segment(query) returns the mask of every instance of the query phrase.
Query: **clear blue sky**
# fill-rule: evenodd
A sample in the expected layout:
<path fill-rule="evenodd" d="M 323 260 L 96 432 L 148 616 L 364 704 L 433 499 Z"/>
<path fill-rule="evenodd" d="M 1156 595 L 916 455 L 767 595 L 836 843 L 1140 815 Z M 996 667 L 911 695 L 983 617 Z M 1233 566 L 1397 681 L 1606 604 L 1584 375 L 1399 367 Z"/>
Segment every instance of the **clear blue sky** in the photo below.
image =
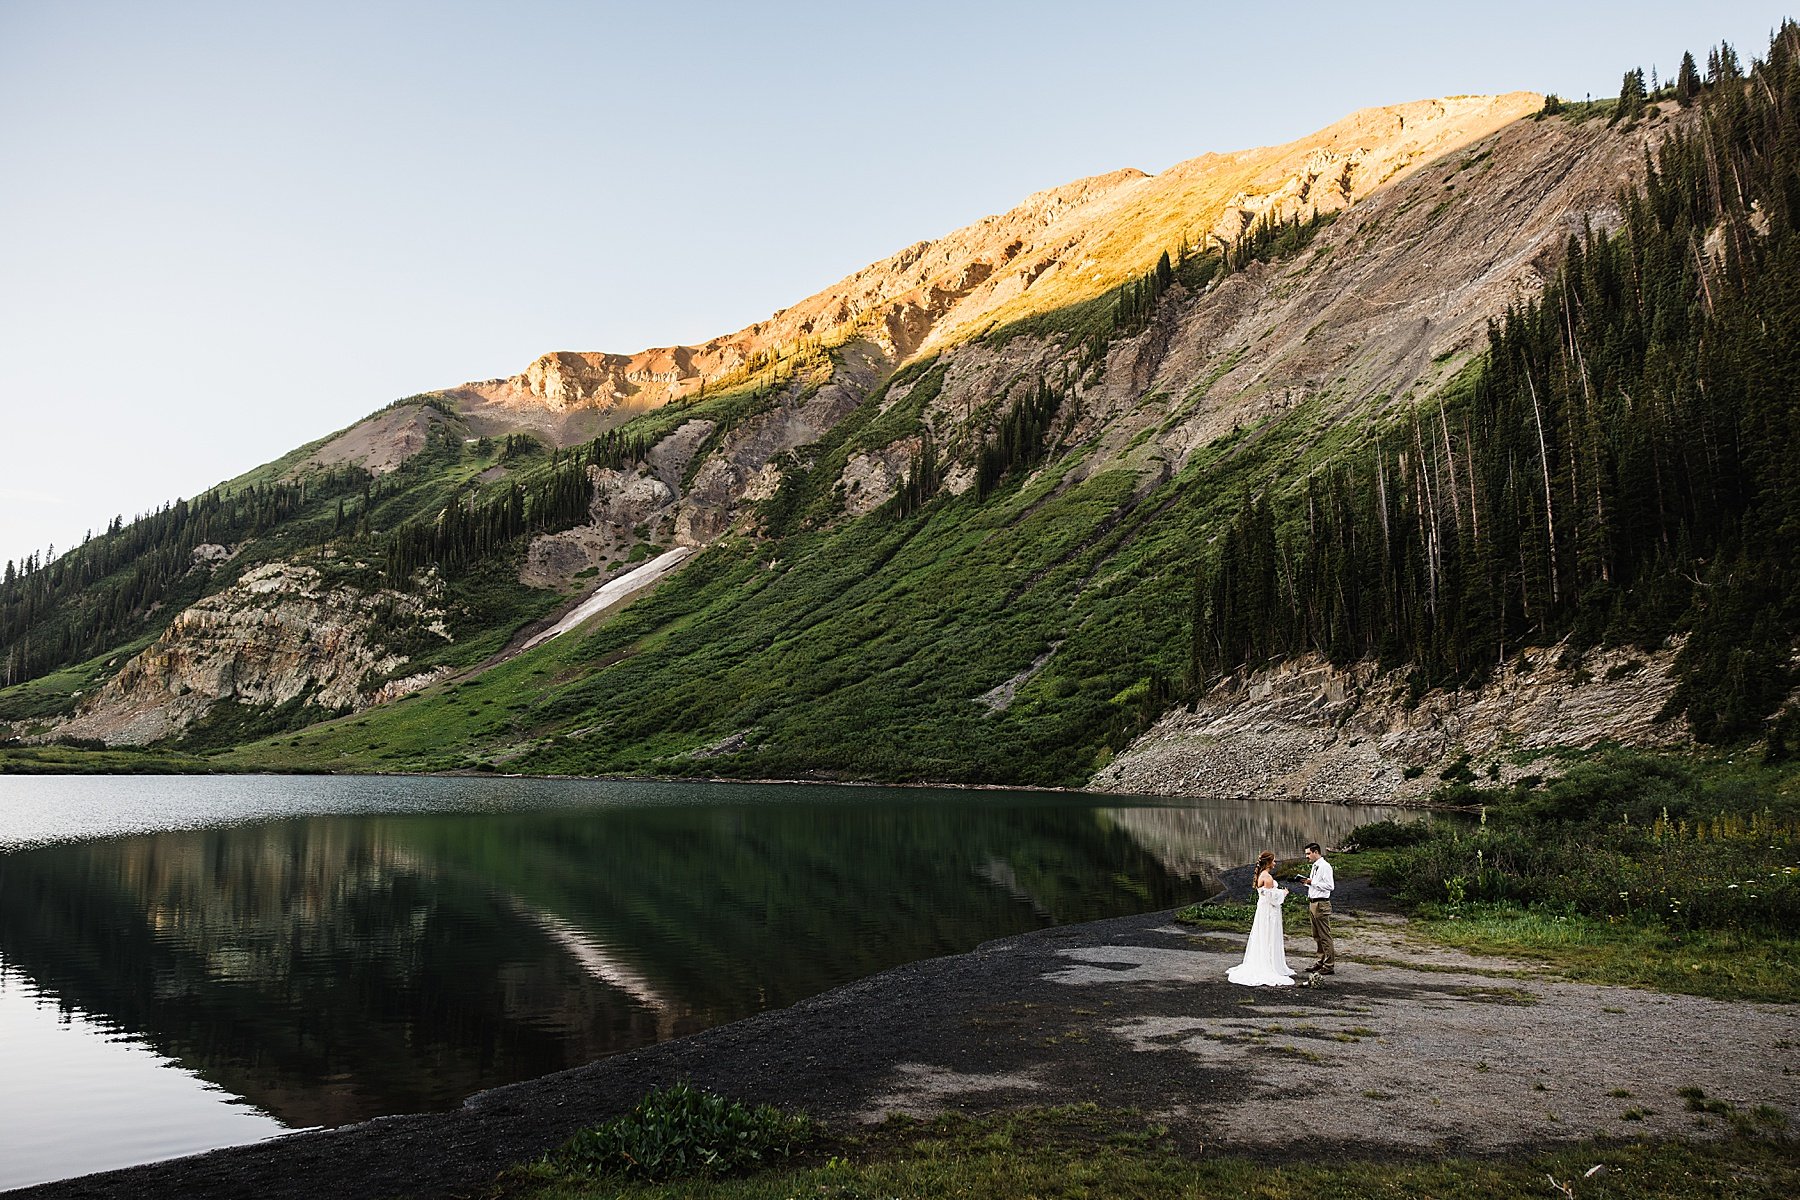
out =
<path fill-rule="evenodd" d="M 904 245 L 1007 208 L 1033 190 L 1126 165 L 1154 171 L 1196 154 L 1291 140 L 1360 107 L 1440 95 L 1528 89 L 1611 96 L 1631 65 L 1672 72 L 1681 52 L 1724 39 L 1758 55 L 1782 9 L 1732 2 L 1438 4 L 988 3 L 358 3 L 0 2 L 0 559 L 18 556 L 227 478 L 411 392 L 516 372 L 547 349 L 633 350 L 733 331 Z"/>

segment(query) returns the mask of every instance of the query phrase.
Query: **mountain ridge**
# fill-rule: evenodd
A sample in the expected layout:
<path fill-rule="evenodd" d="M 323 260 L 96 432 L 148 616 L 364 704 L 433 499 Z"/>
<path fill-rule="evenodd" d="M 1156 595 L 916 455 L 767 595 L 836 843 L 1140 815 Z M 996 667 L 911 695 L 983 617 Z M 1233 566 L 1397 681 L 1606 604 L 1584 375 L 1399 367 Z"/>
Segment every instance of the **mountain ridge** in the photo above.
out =
<path fill-rule="evenodd" d="M 1158 251 L 1173 247 L 1184 233 L 1225 242 L 1239 238 L 1262 216 L 1292 217 L 1304 204 L 1314 211 L 1335 212 L 1445 147 L 1463 144 L 1543 105 L 1538 93 L 1516 92 L 1502 95 L 1443 97 L 1359 110 L 1310 135 L 1277 145 L 1195 156 L 1154 175 L 1125 167 L 1036 191 L 1011 208 L 903 248 L 742 329 L 697 344 L 649 347 L 632 353 L 561 350 L 544 353 L 516 375 L 443 388 L 469 414 L 503 422 L 496 409 L 515 415 L 541 407 L 560 417 L 584 409 L 635 414 L 685 397 L 744 368 L 755 356 L 807 338 L 829 339 L 868 321 L 873 339 L 899 364 L 939 339 L 950 338 L 1018 298 L 1047 274 L 1065 270 L 1062 254 L 1107 237 L 1092 226 L 1111 201 L 1139 201 L 1119 224 L 1140 232 L 1123 249 L 1102 244 L 1095 270 L 1056 297 L 1057 306 L 1091 299 L 1152 264 Z M 1235 187 L 1209 225 L 1205 214 L 1216 202 L 1220 169 L 1230 169 Z M 1143 211 L 1172 208 L 1178 215 L 1145 222 Z M 584 439 L 598 427 L 595 422 L 570 422 Z M 1177 204 L 1153 193 L 1172 188 L 1182 192 Z"/>
<path fill-rule="evenodd" d="M 706 772 L 1065 782 L 1083 779 L 1162 703 L 1183 604 L 1169 603 L 1167 580 L 1184 576 L 1239 488 L 1290 479 L 1347 452 L 1418 397 L 1449 387 L 1480 347 L 1485 325 L 1540 289 L 1573 232 L 1618 219 L 1610 199 L 1682 117 L 1672 113 L 1629 127 L 1540 119 L 1541 96 L 1514 92 L 1367 109 L 1283 146 L 1195 158 L 1153 176 L 1125 169 L 1035 193 L 1019 206 L 898 252 L 749 327 L 706 343 L 623 355 L 545 355 L 519 376 L 424 394 L 328 440 L 305 461 L 376 472 L 297 557 L 368 592 L 407 586 L 392 550 L 403 534 L 420 542 L 432 578 L 447 581 L 442 642 L 385 645 L 373 629 L 364 653 L 395 665 L 339 710 L 359 714 L 408 679 L 444 679 L 407 700 L 339 721 L 293 700 L 282 719 L 296 735 L 232 750 L 272 715 L 256 708 L 258 647 L 241 647 L 242 686 L 188 698 L 201 680 L 164 680 L 198 717 L 164 743 L 222 752 L 232 765 L 674 771 L 704 759 Z M 492 667 L 491 658 L 652 554 L 680 544 L 706 550 L 622 614 Z M 808 703 L 868 708 L 868 730 L 915 723 L 990 760 L 880 754 L 856 767 L 824 733 L 838 717 L 804 718 Z M 75 705 L 81 734 L 108 740 L 108 703 L 142 718 L 144 699 L 106 691 L 117 659 L 94 660 L 14 729 L 37 741 L 58 737 L 58 705 Z M 484 680 L 505 691 L 546 670 L 555 683 L 484 731 L 468 727 L 453 695 Z M 831 631 L 887 627 L 926 662 L 844 673 L 871 652 Z M 895 671 L 920 678 L 904 695 L 850 700 Z M 915 600 L 904 569 L 913 543 L 932 586 Z M 1128 622 L 1141 641 L 1129 648 L 1102 631 L 1145 605 Z M 710 696 L 719 686 L 738 698 L 669 708 L 667 695 Z M 231 545 L 210 593 L 231 584 L 242 545 Z M 167 627 L 152 652 L 160 663 L 184 660 Z M 975 702 L 1012 679 L 1017 696 L 1003 709 Z M 304 482 L 315 468 L 297 459 L 271 476 Z M 684 628 L 741 648 L 723 660 Z M 579 488 L 580 498 L 550 510 L 555 487 Z M 818 647 L 796 642 L 792 628 L 822 630 Z M 819 660 L 797 677 L 781 655 Z M 1046 738 L 1068 744 L 1034 762 Z"/>

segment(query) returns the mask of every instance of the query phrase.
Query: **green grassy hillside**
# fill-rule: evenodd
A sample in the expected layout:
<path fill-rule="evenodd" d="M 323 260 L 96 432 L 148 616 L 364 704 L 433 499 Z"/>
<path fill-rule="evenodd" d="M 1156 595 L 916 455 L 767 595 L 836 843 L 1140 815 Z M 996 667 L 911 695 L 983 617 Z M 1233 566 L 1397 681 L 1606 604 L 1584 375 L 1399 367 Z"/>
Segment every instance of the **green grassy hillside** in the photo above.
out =
<path fill-rule="evenodd" d="M 1135 473 L 1115 469 L 1069 484 L 1080 449 L 1022 481 L 1015 478 L 987 497 L 943 495 L 905 518 L 893 506 L 861 520 L 764 539 L 739 537 L 716 544 L 644 598 L 597 628 L 576 631 L 460 684 L 428 691 L 387 708 L 233 751 L 219 761 L 240 767 L 437 770 L 481 767 L 545 773 L 665 772 L 754 777 L 810 776 L 1077 785 L 1160 714 L 1177 692 L 1188 659 L 1191 577 L 1207 530 L 1222 528 L 1253 481 L 1298 475 L 1340 449 L 1312 411 L 1298 409 L 1269 424 L 1210 445 L 1168 482 L 1146 490 Z M 1056 652 L 999 713 L 977 698 L 1026 669 L 1055 643 Z M 746 745 L 734 753 L 696 758 L 691 754 L 740 732 Z"/>

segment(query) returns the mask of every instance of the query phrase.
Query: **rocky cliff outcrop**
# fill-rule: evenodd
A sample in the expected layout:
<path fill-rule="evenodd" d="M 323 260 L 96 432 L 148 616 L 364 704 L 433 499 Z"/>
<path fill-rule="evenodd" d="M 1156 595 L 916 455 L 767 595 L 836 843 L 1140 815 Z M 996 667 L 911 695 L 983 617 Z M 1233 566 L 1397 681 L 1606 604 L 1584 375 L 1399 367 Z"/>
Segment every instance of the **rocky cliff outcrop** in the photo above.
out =
<path fill-rule="evenodd" d="M 712 540 L 732 525 L 745 507 L 772 496 L 781 480 L 780 456 L 815 442 L 859 407 L 892 363 L 875 344 L 861 340 L 846 347 L 833 358 L 829 378 L 796 378 L 767 406 L 735 426 L 702 461 L 676 511 L 675 538 L 682 545 L 699 545 Z"/>
<path fill-rule="evenodd" d="M 385 647 L 384 638 L 416 634 L 449 639 L 432 592 L 363 591 L 349 586 L 328 584 L 316 567 L 280 562 L 255 568 L 228 587 L 179 613 L 164 633 L 81 705 L 77 713 L 45 736 L 96 739 L 115 745 L 146 744 L 177 736 L 221 700 L 268 708 L 302 700 L 328 711 L 353 711 L 415 691 L 437 677 L 434 672 L 399 675 L 409 658 Z"/>
<path fill-rule="evenodd" d="M 1528 773 L 1553 774 L 1557 768 L 1534 760 L 1542 751 L 1610 742 L 1639 746 L 1679 745 L 1692 737 L 1684 719 L 1664 720 L 1661 712 L 1675 686 L 1670 672 L 1675 652 L 1596 651 L 1564 663 L 1560 649 L 1525 650 L 1484 686 L 1464 691 L 1431 691 L 1414 700 L 1401 673 L 1380 673 L 1370 668 L 1337 669 L 1312 657 L 1222 684 L 1192 708 L 1172 711 L 1093 777 L 1093 790 L 1124 793 L 1383 803 L 1421 799 L 1460 763 L 1479 777 L 1506 782 Z"/>
<path fill-rule="evenodd" d="M 588 473 L 593 488 L 589 524 L 532 539 L 518 578 L 530 587 L 565 588 L 583 571 L 620 564 L 638 539 L 639 528 L 653 535 L 669 513 L 677 497 L 674 488 L 653 472 L 590 467 Z"/>
<path fill-rule="evenodd" d="M 723 432 L 713 420 L 695 419 L 684 422 L 652 447 L 642 470 L 590 470 L 594 486 L 590 524 L 534 539 L 520 577 L 532 586 L 564 586 L 585 569 L 615 566 L 641 540 L 697 547 L 713 541 L 739 522 L 755 504 L 772 496 L 781 482 L 782 456 L 819 440 L 863 402 L 892 363 L 872 341 L 860 340 L 839 348 L 813 370 L 799 373 L 772 391 L 762 403 Z"/>
<path fill-rule="evenodd" d="M 894 497 L 907 481 L 913 462 L 924 444 L 921 437 L 906 437 L 875 450 L 853 454 L 840 473 L 838 483 L 845 515 L 854 518 L 871 512 Z"/>

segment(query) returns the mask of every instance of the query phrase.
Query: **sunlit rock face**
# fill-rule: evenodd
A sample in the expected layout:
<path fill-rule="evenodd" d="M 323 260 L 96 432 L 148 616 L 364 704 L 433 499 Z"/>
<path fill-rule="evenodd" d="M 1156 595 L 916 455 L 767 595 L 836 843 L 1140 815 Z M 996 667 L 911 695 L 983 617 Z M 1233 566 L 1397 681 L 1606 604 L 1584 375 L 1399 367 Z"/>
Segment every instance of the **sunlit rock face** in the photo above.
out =
<path fill-rule="evenodd" d="M 698 392 L 704 381 L 719 382 L 765 355 L 808 340 L 835 344 L 862 335 L 896 359 L 964 339 L 973 326 L 1046 312 L 1099 294 L 1142 271 L 1145 263 L 1186 237 L 1196 243 L 1235 238 L 1258 221 L 1339 211 L 1452 151 L 1478 141 L 1542 107 L 1542 95 L 1522 92 L 1498 96 L 1458 96 L 1365 110 L 1287 145 L 1193 158 L 1154 176 L 1126 168 L 1034 193 L 1017 206 L 940 237 L 913 244 L 744 329 L 695 345 L 650 348 L 633 354 L 559 351 L 542 355 L 517 376 L 466 384 L 449 392 L 475 408 L 540 409 L 559 416 L 581 408 L 631 415 Z"/>

